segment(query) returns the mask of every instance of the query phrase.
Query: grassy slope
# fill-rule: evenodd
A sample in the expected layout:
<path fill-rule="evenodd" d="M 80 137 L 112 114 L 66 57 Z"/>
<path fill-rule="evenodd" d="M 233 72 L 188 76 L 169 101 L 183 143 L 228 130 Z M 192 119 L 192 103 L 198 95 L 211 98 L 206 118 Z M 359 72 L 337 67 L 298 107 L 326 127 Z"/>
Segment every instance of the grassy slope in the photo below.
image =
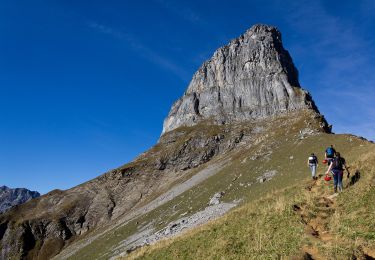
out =
<path fill-rule="evenodd" d="M 225 200 L 229 201 L 240 198 L 248 199 L 257 198 L 265 192 L 264 186 L 256 188 L 257 184 L 247 189 L 241 188 L 238 184 L 241 182 L 254 182 L 257 176 L 264 171 L 263 167 L 256 166 L 262 163 L 264 159 L 260 158 L 254 161 L 249 160 L 247 163 L 242 163 L 239 169 L 231 167 L 237 165 L 239 160 L 243 161 L 244 155 L 252 155 L 257 154 L 262 155 L 268 142 L 273 142 L 281 134 L 285 134 L 285 128 L 280 128 L 283 129 L 282 133 L 274 132 L 273 135 L 278 136 L 271 139 L 270 134 L 260 136 L 259 144 L 248 147 L 244 150 L 237 150 L 233 153 L 225 156 L 231 158 L 231 163 L 219 173 L 167 203 L 149 213 L 139 217 L 130 222 L 126 225 L 120 227 L 113 231 L 106 233 L 86 246 L 71 257 L 73 259 L 98 259 L 110 256 L 115 247 L 130 235 L 136 232 L 141 227 L 153 221 L 157 229 L 162 228 L 172 221 L 180 218 L 180 215 L 187 212 L 190 215 L 204 208 L 212 195 L 218 191 L 225 190 L 227 194 Z M 208 135 L 213 136 L 218 133 L 218 126 L 206 126 L 202 126 L 189 128 L 181 130 L 186 132 L 185 136 L 194 135 L 198 132 L 204 131 Z M 277 129 L 285 118 L 278 118 L 271 125 L 267 124 L 253 124 L 257 127 L 265 127 L 267 133 L 272 132 L 270 129 Z M 248 124 L 244 126 L 239 126 L 241 129 L 250 127 Z M 286 161 L 281 167 L 285 167 L 290 162 Z M 245 170 L 245 174 L 239 178 L 240 173 Z M 301 127 L 296 124 L 294 128 L 298 129 Z M 234 184 L 228 189 L 229 183 Z M 250 193 L 242 194 L 245 191 L 250 191 Z M 293 136 L 298 130 L 294 130 Z M 300 120 L 295 120 L 301 124 Z M 251 171 L 247 171 L 249 166 Z M 214 159 L 213 161 L 209 163 L 215 163 Z M 235 182 L 231 181 L 236 178 Z"/>
<path fill-rule="evenodd" d="M 287 255 L 298 248 L 299 235 L 298 218 L 292 217 L 290 210 L 279 211 L 280 216 L 272 216 L 272 210 L 267 213 L 267 209 L 262 209 L 261 205 L 272 205 L 273 196 L 263 201 L 255 201 L 268 195 L 277 193 L 276 197 L 280 197 L 279 191 L 309 179 L 309 174 L 306 164 L 306 159 L 310 152 L 315 152 L 321 157 L 325 147 L 331 143 L 335 144 L 339 151 L 348 159 L 349 163 L 356 157 L 370 147 L 368 143 L 353 137 L 345 135 L 335 135 L 321 134 L 300 139 L 298 133 L 308 122 L 309 115 L 306 115 L 292 122 L 283 118 L 277 119 L 269 125 L 265 126 L 267 135 L 260 135 L 257 141 L 251 145 L 242 147 L 224 156 L 230 159 L 230 163 L 218 173 L 205 181 L 158 208 L 113 231 L 108 232 L 75 254 L 71 259 L 96 259 L 107 258 L 115 253 L 114 248 L 130 235 L 149 223 L 153 223 L 156 229 L 161 229 L 171 221 L 178 219 L 180 215 L 186 213 L 190 215 L 204 208 L 212 195 L 219 191 L 226 191 L 223 201 L 232 201 L 236 199 L 243 199 L 244 203 L 252 202 L 245 207 L 251 207 L 246 211 L 256 215 L 252 217 L 245 214 L 242 222 L 232 229 L 246 230 L 243 225 L 247 225 L 251 228 L 264 225 L 268 227 L 268 221 L 262 222 L 256 222 L 264 219 L 265 215 L 269 214 L 275 224 L 285 223 L 285 228 L 280 230 L 279 237 L 288 232 L 294 237 L 294 244 L 287 249 L 274 240 L 264 237 L 268 232 L 259 233 L 258 239 L 262 241 L 274 241 L 276 250 L 281 255 Z M 261 184 L 257 183 L 255 178 L 270 170 L 277 170 L 278 174 L 271 181 Z M 288 196 L 297 198 L 301 196 L 300 187 L 287 190 Z M 183 256 L 190 256 L 189 251 L 194 251 L 195 245 L 187 243 L 187 250 Z M 293 232 L 286 229 L 290 226 L 296 227 Z M 245 233 L 253 234 L 255 230 L 249 230 Z M 238 240 L 234 232 L 232 240 Z M 264 213 L 259 216 L 258 208 Z M 275 226 L 270 226 L 270 233 Z M 284 254 L 280 248 L 287 250 Z M 254 247 L 248 252 L 254 252 Z M 312 120 L 309 124 L 316 124 Z M 233 255 L 229 251 L 226 255 Z M 213 240 L 214 244 L 220 242 Z M 215 163 L 214 159 L 209 164 Z M 254 223 L 254 225 L 248 225 L 248 223 Z M 177 251 L 183 250 L 177 247 Z M 254 238 L 249 238 L 251 242 Z M 244 240 L 248 245 L 248 240 Z M 208 249 L 203 246 L 204 250 Z"/>
<path fill-rule="evenodd" d="M 284 256 L 292 256 L 301 257 L 303 247 L 309 247 L 316 251 L 316 256 L 327 259 L 344 259 L 353 256 L 364 257 L 364 253 L 371 254 L 375 244 L 375 208 L 373 202 L 375 198 L 375 149 L 374 145 L 347 135 L 322 135 L 311 137 L 289 147 L 287 143 L 278 150 L 284 154 L 275 152 L 270 161 L 262 167 L 271 168 L 278 164 L 284 166 L 281 161 L 289 160 L 289 153 L 295 157 L 289 165 L 283 170 L 279 180 L 271 180 L 268 186 L 262 186 L 270 191 L 266 197 L 244 205 L 223 217 L 209 224 L 188 232 L 180 237 L 164 241 L 152 246 L 144 248 L 131 255 L 131 258 L 160 259 L 199 259 L 203 258 L 246 259 L 272 259 Z M 331 143 L 335 144 L 339 151 L 346 157 L 352 172 L 359 170 L 363 176 L 356 184 L 346 189 L 335 201 L 333 212 L 325 215 L 326 231 L 333 237 L 328 241 L 314 239 L 305 231 L 306 226 L 301 220 L 301 216 L 293 210 L 293 205 L 303 205 L 308 211 L 308 218 L 314 219 L 319 213 L 316 203 L 321 197 L 332 193 L 332 188 L 327 186 L 322 179 L 315 193 L 308 192 L 304 187 L 312 181 L 307 180 L 307 171 L 304 160 L 309 151 L 321 152 L 325 146 Z M 299 175 L 304 176 L 300 184 L 294 185 L 283 190 L 279 189 L 290 177 L 299 179 Z M 286 175 L 287 171 L 292 171 L 296 174 Z M 249 164 L 244 169 L 252 169 Z M 322 167 L 318 172 L 322 173 Z"/>
<path fill-rule="evenodd" d="M 336 214 L 332 218 L 332 232 L 341 238 L 341 249 L 338 250 L 338 253 L 350 253 L 350 250 L 361 251 L 361 250 L 375 258 L 375 173 L 375 151 L 374 149 L 364 154 L 362 158 L 354 163 L 354 168 L 360 169 L 361 175 L 360 181 L 338 197 Z"/>

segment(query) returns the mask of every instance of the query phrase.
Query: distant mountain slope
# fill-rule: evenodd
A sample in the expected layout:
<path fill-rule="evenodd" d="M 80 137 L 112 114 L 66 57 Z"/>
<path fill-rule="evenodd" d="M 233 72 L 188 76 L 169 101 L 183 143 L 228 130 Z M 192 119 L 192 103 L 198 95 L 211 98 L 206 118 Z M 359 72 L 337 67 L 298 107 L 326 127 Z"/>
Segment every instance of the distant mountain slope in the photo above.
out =
<path fill-rule="evenodd" d="M 41 195 L 38 192 L 29 190 L 24 188 L 17 188 L 13 189 L 9 188 L 6 186 L 1 186 L 0 189 L 0 213 L 1 213 L 12 207 L 26 202 Z"/>

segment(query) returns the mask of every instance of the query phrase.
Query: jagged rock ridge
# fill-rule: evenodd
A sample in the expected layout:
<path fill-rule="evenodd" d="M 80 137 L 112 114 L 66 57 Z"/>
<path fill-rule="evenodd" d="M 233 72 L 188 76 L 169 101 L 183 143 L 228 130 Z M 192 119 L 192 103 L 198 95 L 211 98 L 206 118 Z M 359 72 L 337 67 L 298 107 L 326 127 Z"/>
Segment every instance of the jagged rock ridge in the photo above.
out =
<path fill-rule="evenodd" d="M 309 94 L 301 88 L 298 79 L 298 73 L 288 52 L 283 47 L 280 33 L 275 27 L 264 25 L 255 25 L 238 38 L 233 40 L 227 45 L 218 49 L 209 60 L 204 63 L 195 74 L 186 92 L 173 106 L 168 116 L 164 121 L 163 134 L 181 126 L 190 126 L 207 119 L 212 119 L 214 123 L 219 124 L 230 123 L 234 121 L 240 121 L 256 119 L 278 114 L 288 111 L 305 108 L 317 110 Z"/>
<path fill-rule="evenodd" d="M 41 195 L 38 192 L 29 190 L 24 188 L 18 188 L 12 189 L 6 186 L 1 186 L 0 189 L 0 213 L 1 213 L 12 207 L 26 202 Z"/>

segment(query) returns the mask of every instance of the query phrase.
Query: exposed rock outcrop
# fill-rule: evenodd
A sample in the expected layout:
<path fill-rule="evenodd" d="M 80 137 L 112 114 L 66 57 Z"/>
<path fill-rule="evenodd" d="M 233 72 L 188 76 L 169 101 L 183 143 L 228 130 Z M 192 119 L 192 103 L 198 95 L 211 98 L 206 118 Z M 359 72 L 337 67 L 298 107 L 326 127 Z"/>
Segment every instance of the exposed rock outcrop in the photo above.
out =
<path fill-rule="evenodd" d="M 261 183 L 271 180 L 277 173 L 277 171 L 275 170 L 271 170 L 266 172 L 262 175 L 257 178 L 257 182 Z"/>
<path fill-rule="evenodd" d="M 238 202 L 236 201 L 230 203 L 218 203 L 214 205 L 209 205 L 204 209 L 188 217 L 184 217 L 170 223 L 163 229 L 156 232 L 152 233 L 155 230 L 145 230 L 139 234 L 140 236 L 129 238 L 132 240 L 126 241 L 127 249 L 121 254 L 122 256 L 133 251 L 138 248 L 156 243 L 156 242 L 166 238 L 170 238 L 175 236 L 181 233 L 182 231 L 194 228 L 220 216 L 221 216 L 231 209 L 236 206 Z"/>
<path fill-rule="evenodd" d="M 224 194 L 224 192 L 218 192 L 216 193 L 215 193 L 213 197 L 210 200 L 208 204 L 210 206 L 216 205 L 220 204 L 220 200 Z"/>
<path fill-rule="evenodd" d="M 39 192 L 29 190 L 24 188 L 18 188 L 12 189 L 6 186 L 1 186 L 0 189 L 0 213 L 1 213 L 12 207 L 26 202 L 29 200 L 40 196 Z"/>
<path fill-rule="evenodd" d="M 283 47 L 280 33 L 275 27 L 264 25 L 255 25 L 238 38 L 233 40 L 227 45 L 218 49 L 209 60 L 204 63 L 195 74 L 185 94 L 180 99 L 176 101 L 164 123 L 162 134 L 182 126 L 189 126 L 194 125 L 203 120 L 211 119 L 215 124 L 223 124 L 240 121 L 262 118 L 293 110 L 306 108 L 318 111 L 308 92 L 301 88 L 298 79 L 298 73 L 288 52 Z"/>

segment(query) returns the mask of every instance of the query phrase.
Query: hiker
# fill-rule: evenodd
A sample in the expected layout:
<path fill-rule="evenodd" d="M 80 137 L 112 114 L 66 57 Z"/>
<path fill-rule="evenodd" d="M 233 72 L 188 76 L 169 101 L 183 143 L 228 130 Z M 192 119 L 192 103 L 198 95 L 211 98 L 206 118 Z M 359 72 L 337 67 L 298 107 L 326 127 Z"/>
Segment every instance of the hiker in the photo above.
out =
<path fill-rule="evenodd" d="M 330 147 L 328 147 L 325 151 L 325 161 L 326 159 L 328 163 L 328 167 L 335 156 L 336 155 L 336 151 L 331 143 Z"/>
<path fill-rule="evenodd" d="M 343 180 L 343 173 L 344 167 L 343 169 L 344 166 L 346 170 L 348 170 L 346 164 L 345 159 L 342 157 L 341 156 L 339 152 L 336 152 L 336 155 L 332 160 L 326 173 L 327 176 L 331 171 L 334 179 L 334 191 L 336 194 L 338 189 L 341 193 L 343 189 L 342 178 Z"/>
<path fill-rule="evenodd" d="M 317 178 L 316 174 L 316 170 L 318 163 L 318 158 L 314 155 L 316 154 L 312 153 L 311 154 L 308 158 L 307 164 L 311 171 L 312 176 L 313 180 L 316 180 Z"/>
<path fill-rule="evenodd" d="M 328 158 L 332 159 L 334 158 L 336 154 L 336 150 L 334 148 L 332 144 L 331 143 L 330 147 L 328 147 L 325 151 L 325 158 L 328 159 Z"/>

